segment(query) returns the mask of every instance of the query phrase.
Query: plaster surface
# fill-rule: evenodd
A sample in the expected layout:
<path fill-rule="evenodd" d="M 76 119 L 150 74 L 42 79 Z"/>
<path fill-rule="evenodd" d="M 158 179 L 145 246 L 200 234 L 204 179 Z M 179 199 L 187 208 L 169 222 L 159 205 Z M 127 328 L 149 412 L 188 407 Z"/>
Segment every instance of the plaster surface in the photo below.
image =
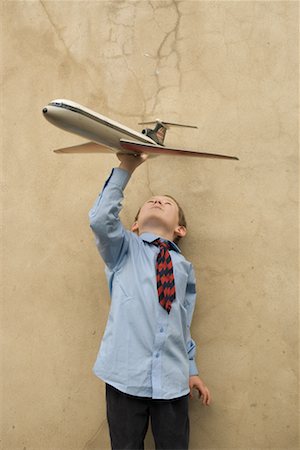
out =
<path fill-rule="evenodd" d="M 298 164 L 298 1 L 7 1 L 1 1 L 1 63 L 3 179 L 3 261 L 1 413 L 3 450 L 92 450 L 110 448 L 105 412 L 104 385 L 93 375 L 92 370 L 109 311 L 109 296 L 103 269 L 88 222 L 88 212 L 117 159 L 114 155 L 57 155 L 52 149 L 80 143 L 81 139 L 51 126 L 42 116 L 42 107 L 55 98 L 71 99 L 136 129 L 138 122 L 155 118 L 198 125 L 198 131 L 171 129 L 166 138 L 167 144 L 238 155 L 240 162 L 159 157 L 149 161 L 137 170 L 127 188 L 122 217 L 124 224 L 129 227 L 139 206 L 151 195 L 171 193 L 185 209 L 188 223 L 188 235 L 182 242 L 182 252 L 194 263 L 198 284 L 198 300 L 191 332 L 198 345 L 197 361 L 203 378 L 211 389 L 213 400 L 211 407 L 205 409 L 195 399 L 190 403 L 191 449 L 292 450 L 299 448 L 298 379 Z M 154 448 L 150 432 L 146 442 L 146 450 Z"/>

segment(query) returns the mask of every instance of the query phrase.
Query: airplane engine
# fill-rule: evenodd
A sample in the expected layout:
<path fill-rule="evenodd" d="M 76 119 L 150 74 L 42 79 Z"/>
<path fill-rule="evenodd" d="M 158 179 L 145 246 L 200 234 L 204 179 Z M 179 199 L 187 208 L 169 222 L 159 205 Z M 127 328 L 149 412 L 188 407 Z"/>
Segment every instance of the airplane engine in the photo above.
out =
<path fill-rule="evenodd" d="M 147 128 L 146 128 L 142 130 L 142 134 L 144 134 L 152 139 L 155 143 L 160 144 L 160 143 L 155 131 L 151 129 Z"/>

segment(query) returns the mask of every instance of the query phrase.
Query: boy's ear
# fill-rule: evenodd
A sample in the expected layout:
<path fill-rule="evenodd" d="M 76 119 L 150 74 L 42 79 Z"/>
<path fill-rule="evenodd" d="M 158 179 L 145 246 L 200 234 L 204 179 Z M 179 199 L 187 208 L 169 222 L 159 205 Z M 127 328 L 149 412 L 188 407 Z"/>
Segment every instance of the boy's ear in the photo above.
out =
<path fill-rule="evenodd" d="M 131 228 L 131 231 L 134 232 L 138 232 L 138 222 L 136 222 L 138 221 L 134 222 Z"/>
<path fill-rule="evenodd" d="M 187 231 L 186 227 L 185 227 L 181 225 L 179 225 L 179 226 L 175 228 L 174 232 L 175 236 L 182 238 L 182 237 L 186 236 L 187 232 Z"/>

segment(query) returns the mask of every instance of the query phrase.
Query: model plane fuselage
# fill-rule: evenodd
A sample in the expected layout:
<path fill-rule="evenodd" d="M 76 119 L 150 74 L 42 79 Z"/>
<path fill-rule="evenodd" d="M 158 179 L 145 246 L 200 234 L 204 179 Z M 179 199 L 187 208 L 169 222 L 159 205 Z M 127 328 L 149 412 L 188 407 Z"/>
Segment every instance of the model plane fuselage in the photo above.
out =
<path fill-rule="evenodd" d="M 43 110 L 45 118 L 54 125 L 64 130 L 78 135 L 98 144 L 103 145 L 109 148 L 113 151 L 119 150 L 121 152 L 125 152 L 120 143 L 120 139 L 130 140 L 153 144 L 155 142 L 143 134 L 135 131 L 117 122 L 69 100 L 54 100 L 47 105 Z"/>

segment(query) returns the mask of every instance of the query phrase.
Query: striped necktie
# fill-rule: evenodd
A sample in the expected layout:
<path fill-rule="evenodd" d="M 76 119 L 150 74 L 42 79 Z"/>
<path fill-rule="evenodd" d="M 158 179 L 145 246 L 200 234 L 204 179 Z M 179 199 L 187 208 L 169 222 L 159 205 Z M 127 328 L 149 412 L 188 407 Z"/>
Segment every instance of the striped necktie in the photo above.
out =
<path fill-rule="evenodd" d="M 158 296 L 160 305 L 165 309 L 169 315 L 171 309 L 172 303 L 175 299 L 176 295 L 172 260 L 169 251 L 171 249 L 171 245 L 167 242 L 162 241 L 159 239 L 152 242 L 153 245 L 159 246 L 160 250 L 157 257 L 156 264 L 156 275 Z"/>

